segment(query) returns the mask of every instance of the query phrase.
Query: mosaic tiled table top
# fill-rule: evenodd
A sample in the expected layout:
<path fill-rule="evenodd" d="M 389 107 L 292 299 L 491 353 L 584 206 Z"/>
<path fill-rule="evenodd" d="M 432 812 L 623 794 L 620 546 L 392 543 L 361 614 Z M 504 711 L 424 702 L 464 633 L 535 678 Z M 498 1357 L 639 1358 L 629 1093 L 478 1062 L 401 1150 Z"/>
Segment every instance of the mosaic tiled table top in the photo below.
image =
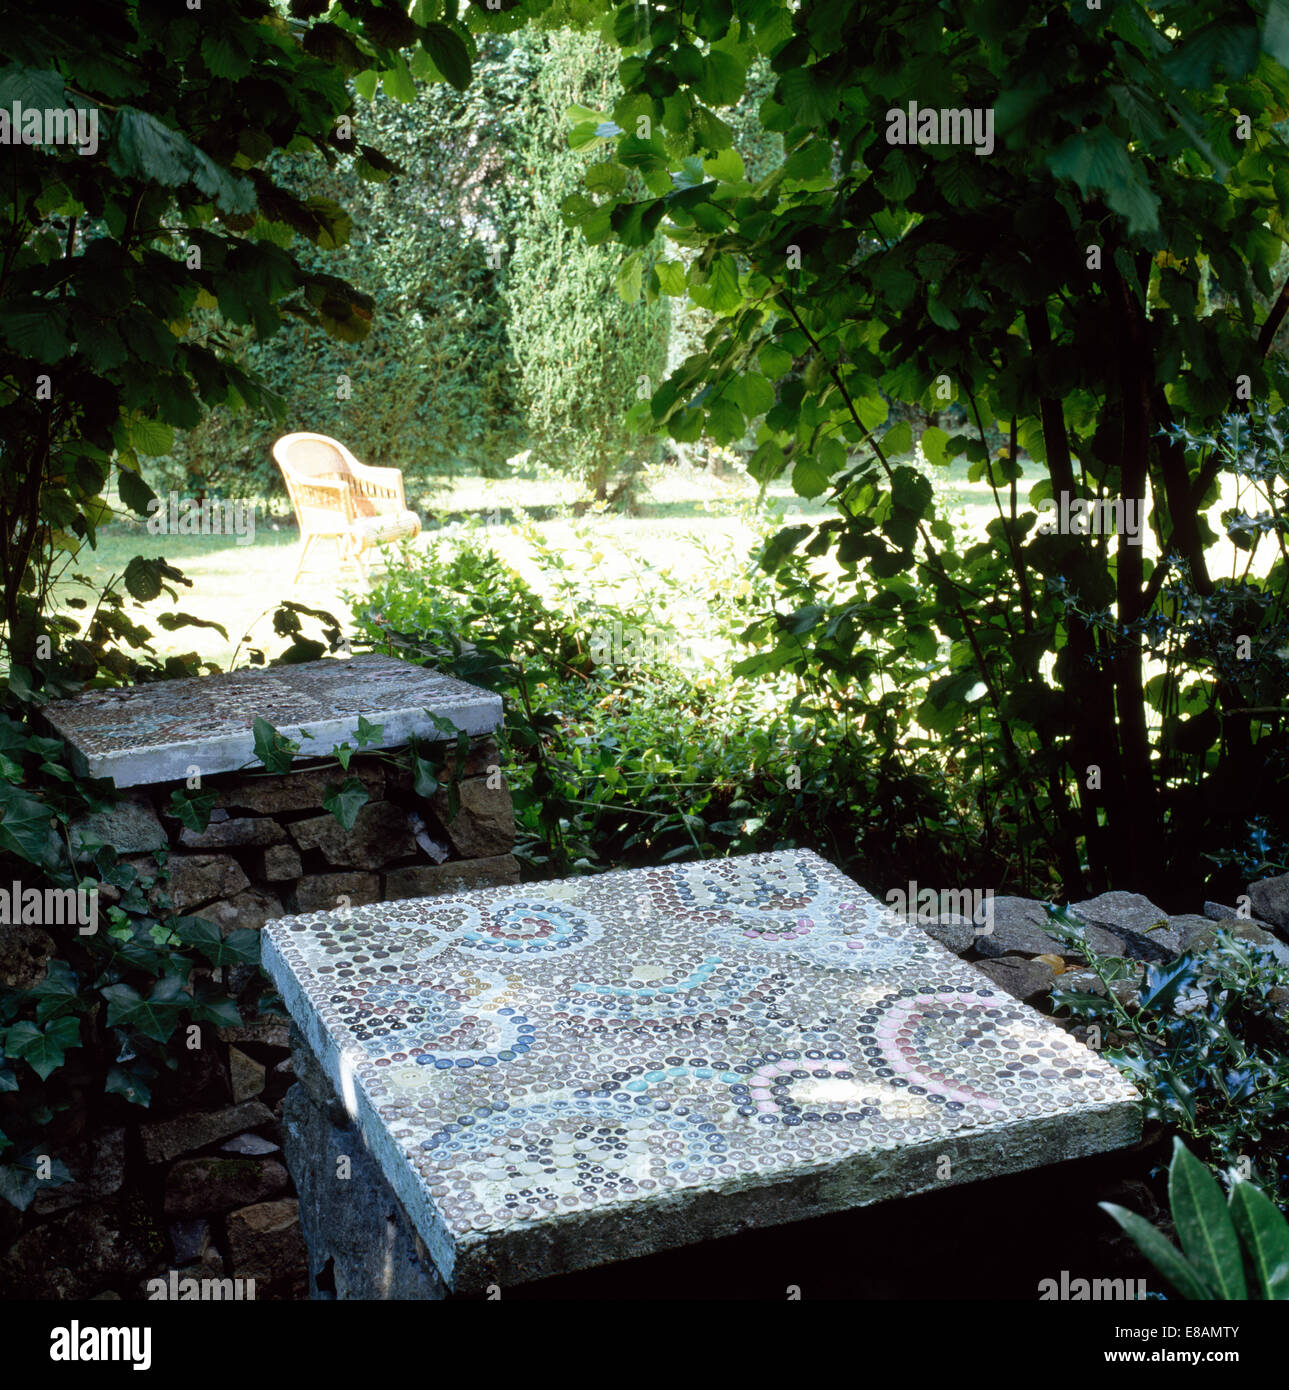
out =
<path fill-rule="evenodd" d="M 384 727 L 383 746 L 399 746 L 415 734 L 440 739 L 426 713 L 427 709 L 471 735 L 491 734 L 502 722 L 500 696 L 379 653 L 344 659 L 327 659 L 290 666 L 244 669 L 228 673 L 92 692 L 52 703 L 45 709 L 49 722 L 83 758 L 88 776 L 113 778 L 119 788 L 186 777 L 194 765 L 204 776 L 242 768 L 253 761 L 253 722 L 259 716 L 293 739 L 302 739 L 301 758 L 328 756 L 334 744 L 352 738 L 360 715 Z"/>
<path fill-rule="evenodd" d="M 265 965 L 450 1286 L 459 1293 L 584 1267 L 723 1234 L 1131 1144 L 1142 1130 L 1137 1093 L 1101 1058 L 888 910 L 813 852 L 793 851 L 362 907 L 272 921 L 264 928 Z"/>

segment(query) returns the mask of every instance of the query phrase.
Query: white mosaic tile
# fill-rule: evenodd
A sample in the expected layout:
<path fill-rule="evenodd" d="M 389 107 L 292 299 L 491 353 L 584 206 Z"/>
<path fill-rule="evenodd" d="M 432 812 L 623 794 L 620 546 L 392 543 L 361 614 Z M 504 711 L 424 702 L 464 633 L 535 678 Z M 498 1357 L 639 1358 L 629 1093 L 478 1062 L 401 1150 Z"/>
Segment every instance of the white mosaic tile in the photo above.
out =
<path fill-rule="evenodd" d="M 184 778 L 195 765 L 204 777 L 253 764 L 253 722 L 259 716 L 302 745 L 299 758 L 328 756 L 334 744 L 353 738 L 359 716 L 384 726 L 384 747 L 400 746 L 414 735 L 441 738 L 426 715 L 427 709 L 473 736 L 492 733 L 502 722 L 501 697 L 444 675 L 380 654 L 365 654 L 346 659 L 326 659 L 291 666 L 243 669 L 227 673 L 90 692 L 48 705 L 44 714 L 80 757 L 87 776 L 112 777 L 119 788 Z"/>
<path fill-rule="evenodd" d="M 792 851 L 378 905 L 276 920 L 264 927 L 264 962 L 452 1289 L 464 1292 L 593 1265 L 746 1228 L 858 1205 L 1130 1144 L 1142 1130 L 1137 1093 L 1109 1064 L 877 902 L 815 853 Z"/>

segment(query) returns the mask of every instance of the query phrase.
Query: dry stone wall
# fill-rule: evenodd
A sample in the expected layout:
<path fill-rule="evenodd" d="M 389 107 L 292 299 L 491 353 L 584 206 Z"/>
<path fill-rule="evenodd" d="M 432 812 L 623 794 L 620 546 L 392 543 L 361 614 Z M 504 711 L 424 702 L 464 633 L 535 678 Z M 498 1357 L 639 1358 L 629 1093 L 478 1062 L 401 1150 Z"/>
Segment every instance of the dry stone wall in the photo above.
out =
<path fill-rule="evenodd" d="M 301 767 L 281 775 L 229 773 L 208 778 L 203 785 L 217 797 L 205 830 L 184 827 L 171 811 L 171 794 L 184 783 L 170 782 L 134 789 L 122 804 L 77 828 L 82 844 L 94 838 L 110 844 L 148 876 L 156 872 L 154 851 L 166 849 L 168 882 L 160 885 L 180 911 L 213 920 L 225 934 L 239 928 L 257 929 L 274 917 L 397 899 L 423 897 L 519 882 L 519 866 L 513 855 L 514 819 L 510 791 L 500 770 L 497 744 L 486 737 L 472 741 L 457 786 L 460 803 L 454 816 L 444 787 L 429 799 L 416 795 L 410 772 L 379 756 L 354 757 L 347 775 L 330 766 Z M 348 830 L 323 806 L 327 791 L 346 775 L 358 776 L 369 798 Z"/>

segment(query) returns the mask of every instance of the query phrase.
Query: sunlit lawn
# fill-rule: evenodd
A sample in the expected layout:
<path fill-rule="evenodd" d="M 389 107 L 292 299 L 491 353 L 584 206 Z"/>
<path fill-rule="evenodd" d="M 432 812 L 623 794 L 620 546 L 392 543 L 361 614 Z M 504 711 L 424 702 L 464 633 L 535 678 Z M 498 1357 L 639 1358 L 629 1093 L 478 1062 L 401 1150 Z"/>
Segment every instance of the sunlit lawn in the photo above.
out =
<path fill-rule="evenodd" d="M 546 545 L 562 556 L 589 599 L 638 595 L 654 583 L 667 589 L 670 616 L 701 630 L 713 555 L 726 555 L 719 572 L 727 576 L 735 562 L 753 553 L 758 528 L 775 516 L 807 522 L 830 514 L 826 502 L 798 499 L 785 479 L 759 499 L 757 485 L 743 474 L 717 475 L 680 468 L 652 470 L 633 515 L 590 511 L 575 519 L 570 511 L 579 489 L 565 480 L 459 478 L 412 490 L 428 527 L 416 543 L 424 547 L 465 518 L 476 517 L 485 525 L 471 533 L 539 587 L 550 590 L 520 523 L 527 520 Z M 271 612 L 283 598 L 327 610 L 348 625 L 352 616 L 343 596 L 363 590 L 359 574 L 341 570 L 329 543 L 319 542 L 299 586 L 292 586 L 299 541 L 293 521 L 283 515 L 267 520 L 261 510 L 251 544 L 220 536 L 151 536 L 140 526 L 115 525 L 102 530 L 97 550 L 83 549 L 73 568 L 100 584 L 122 571 L 132 555 L 163 555 L 192 581 L 192 588 L 180 588 L 178 608 L 223 625 L 228 639 L 209 629 L 188 628 L 166 633 L 147 618 L 173 606 L 167 596 L 142 607 L 137 616 L 154 631 L 156 650 L 166 655 L 196 650 L 205 660 L 227 667 L 244 641 L 276 651 L 282 643 L 271 631 Z M 968 484 L 962 460 L 933 474 L 951 504 L 949 514 L 977 537 L 998 511 L 987 483 Z M 1212 558 L 1214 573 L 1229 573 L 1234 553 L 1228 545 Z M 1020 497 L 1044 474 L 1041 465 L 1028 463 Z M 64 582 L 59 595 L 77 592 Z"/>

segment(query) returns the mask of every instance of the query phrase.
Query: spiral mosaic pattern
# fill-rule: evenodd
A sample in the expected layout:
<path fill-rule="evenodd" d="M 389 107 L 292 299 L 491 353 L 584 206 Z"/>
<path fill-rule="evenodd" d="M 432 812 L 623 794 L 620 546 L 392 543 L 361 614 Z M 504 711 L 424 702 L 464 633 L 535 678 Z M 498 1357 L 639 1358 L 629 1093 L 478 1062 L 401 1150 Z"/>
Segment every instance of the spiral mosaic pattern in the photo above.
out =
<path fill-rule="evenodd" d="M 993 985 L 812 853 L 790 852 L 352 909 L 343 920 L 326 912 L 268 923 L 266 961 L 290 1005 L 350 1068 L 375 1153 L 410 1211 L 425 1211 L 426 1233 L 456 1260 L 486 1249 L 488 1270 L 531 1224 L 605 1212 L 671 1213 L 682 1194 L 741 1201 L 807 1176 L 801 1213 L 815 1210 L 816 1174 L 850 1175 L 872 1154 L 876 1177 L 898 1168 L 893 1155 L 925 1153 L 925 1164 L 980 1135 L 986 1144 L 1067 1115 L 1135 1114 L 1136 1093 L 1098 1056 Z"/>

